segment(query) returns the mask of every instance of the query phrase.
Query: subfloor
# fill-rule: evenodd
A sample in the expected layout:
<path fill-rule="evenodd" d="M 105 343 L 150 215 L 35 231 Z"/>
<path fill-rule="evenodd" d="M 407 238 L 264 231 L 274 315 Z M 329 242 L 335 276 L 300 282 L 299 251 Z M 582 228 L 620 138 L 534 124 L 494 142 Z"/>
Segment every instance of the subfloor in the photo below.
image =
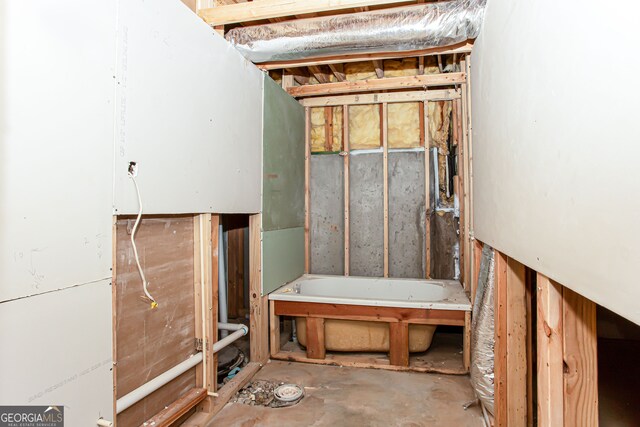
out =
<path fill-rule="evenodd" d="M 304 387 L 305 396 L 297 405 L 284 408 L 270 408 L 230 402 L 207 426 L 236 426 L 240 427 L 263 426 L 293 427 L 308 426 L 318 427 L 323 426 L 404 426 L 408 427 L 429 426 L 483 426 L 481 410 L 476 406 L 464 410 L 462 405 L 474 399 L 468 376 L 399 372 L 375 369 L 349 368 L 279 361 L 271 361 L 253 378 L 294 383 Z"/>

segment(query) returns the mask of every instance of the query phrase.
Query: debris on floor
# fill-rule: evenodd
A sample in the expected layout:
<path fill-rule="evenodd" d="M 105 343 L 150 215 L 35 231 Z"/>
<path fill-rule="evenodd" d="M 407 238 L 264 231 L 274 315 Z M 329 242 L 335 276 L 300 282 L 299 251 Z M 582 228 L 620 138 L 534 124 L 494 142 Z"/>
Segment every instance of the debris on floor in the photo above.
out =
<path fill-rule="evenodd" d="M 283 382 L 266 380 L 256 380 L 249 383 L 237 393 L 231 401 L 252 406 L 263 406 L 273 408 L 277 408 L 291 406 L 297 404 L 304 396 L 303 388 L 294 384 L 287 384 Z"/>

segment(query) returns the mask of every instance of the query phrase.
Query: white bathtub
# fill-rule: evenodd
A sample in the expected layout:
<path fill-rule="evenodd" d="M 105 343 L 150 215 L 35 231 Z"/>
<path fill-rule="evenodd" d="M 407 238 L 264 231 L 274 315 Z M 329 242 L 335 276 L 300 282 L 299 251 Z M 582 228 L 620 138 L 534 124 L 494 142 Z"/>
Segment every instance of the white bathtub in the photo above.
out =
<path fill-rule="evenodd" d="M 373 306 L 471 311 L 470 301 L 459 282 L 454 280 L 429 280 L 378 278 L 313 275 L 304 275 L 296 280 L 280 288 L 269 295 L 269 300 L 308 302 Z"/>

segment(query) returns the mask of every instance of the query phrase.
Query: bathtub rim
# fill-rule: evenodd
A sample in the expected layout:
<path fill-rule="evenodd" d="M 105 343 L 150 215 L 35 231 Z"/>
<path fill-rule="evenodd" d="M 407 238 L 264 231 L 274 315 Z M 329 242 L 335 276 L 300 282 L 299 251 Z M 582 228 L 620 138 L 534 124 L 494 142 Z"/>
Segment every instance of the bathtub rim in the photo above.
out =
<path fill-rule="evenodd" d="M 354 305 L 380 307 L 411 308 L 435 310 L 450 310 L 471 312 L 471 302 L 459 280 L 433 279 L 389 278 L 354 276 L 304 274 L 295 280 L 284 285 L 269 294 L 268 299 L 274 301 L 287 301 L 345 305 Z M 312 296 L 290 292 L 299 282 L 316 279 L 359 279 L 405 281 L 429 283 L 441 283 L 452 291 L 451 297 L 446 300 L 436 301 L 384 300 L 361 298 L 351 298 L 335 296 Z"/>

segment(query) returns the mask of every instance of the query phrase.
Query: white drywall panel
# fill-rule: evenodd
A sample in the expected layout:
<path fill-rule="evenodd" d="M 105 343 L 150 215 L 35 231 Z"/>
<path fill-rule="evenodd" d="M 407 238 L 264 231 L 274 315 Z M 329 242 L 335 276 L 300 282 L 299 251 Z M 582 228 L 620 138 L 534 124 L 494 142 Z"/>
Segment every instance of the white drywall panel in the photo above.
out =
<path fill-rule="evenodd" d="M 634 52 L 640 41 L 637 23 L 640 5 L 628 1 L 623 7 L 609 6 L 600 1 L 489 0 L 482 32 L 475 43 L 472 58 L 472 74 L 474 217 L 476 237 L 590 299 L 640 324 L 640 289 L 637 270 L 640 259 L 640 167 L 640 129 L 637 125 L 640 93 L 640 59 Z"/>
<path fill-rule="evenodd" d="M 127 176 L 128 162 L 137 161 L 139 168 L 138 180 L 145 214 L 214 212 L 225 213 L 256 213 L 260 211 L 262 120 L 262 94 L 263 74 L 183 4 L 175 0 L 127 0 L 120 3 L 117 56 L 117 73 L 115 191 L 116 214 L 137 214 L 138 205 L 133 184 Z"/>
<path fill-rule="evenodd" d="M 63 405 L 65 409 L 65 426 L 92 426 L 100 416 L 112 420 L 112 392 L 111 305 L 103 302 L 111 300 L 111 286 L 109 280 L 89 284 L 78 286 L 0 304 L 0 341 L 2 348 L 0 355 L 0 405 Z"/>
<path fill-rule="evenodd" d="M 70 0 L 52 2 L 11 0 L 0 2 L 0 302 L 111 277 L 111 222 L 113 175 L 114 56 L 116 25 L 116 1 L 93 2 L 90 7 L 82 2 Z"/>

